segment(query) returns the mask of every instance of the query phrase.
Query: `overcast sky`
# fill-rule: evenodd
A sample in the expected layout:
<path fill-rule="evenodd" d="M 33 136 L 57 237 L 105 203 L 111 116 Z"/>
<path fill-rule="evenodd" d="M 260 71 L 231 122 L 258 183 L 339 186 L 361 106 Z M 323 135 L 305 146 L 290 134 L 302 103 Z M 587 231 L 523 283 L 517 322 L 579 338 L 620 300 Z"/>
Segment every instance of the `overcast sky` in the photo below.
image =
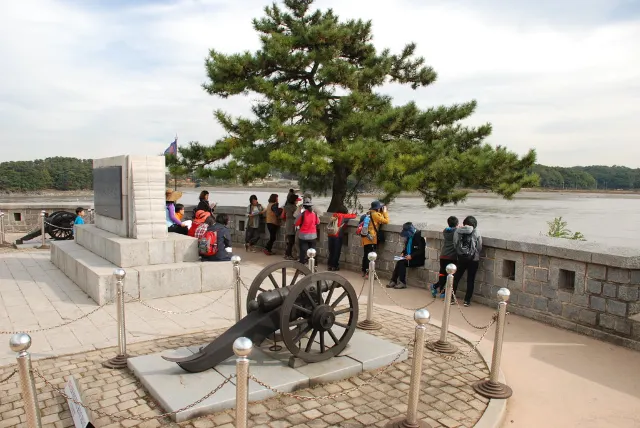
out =
<path fill-rule="evenodd" d="M 178 133 L 180 144 L 193 140 L 210 144 L 222 135 L 222 129 L 213 121 L 212 111 L 220 107 L 234 114 L 246 113 L 249 100 L 238 98 L 223 100 L 207 95 L 199 85 L 205 81 L 204 60 L 210 47 L 229 53 L 260 47 L 250 19 L 262 15 L 266 0 L 27 0 L 0 2 L 0 161 L 41 158 L 58 155 L 92 158 L 124 154 L 160 154 Z M 406 42 L 417 41 L 418 51 L 438 73 L 438 82 L 418 91 L 392 86 L 383 88 L 400 103 L 414 100 L 423 107 L 478 99 L 479 107 L 472 123 L 492 122 L 494 131 L 488 142 L 503 145 L 521 154 L 535 147 L 539 163 L 563 166 L 601 164 L 640 167 L 640 0 L 317 0 L 316 7 L 332 7 L 340 17 L 372 19 L 375 46 L 399 51 Z"/>

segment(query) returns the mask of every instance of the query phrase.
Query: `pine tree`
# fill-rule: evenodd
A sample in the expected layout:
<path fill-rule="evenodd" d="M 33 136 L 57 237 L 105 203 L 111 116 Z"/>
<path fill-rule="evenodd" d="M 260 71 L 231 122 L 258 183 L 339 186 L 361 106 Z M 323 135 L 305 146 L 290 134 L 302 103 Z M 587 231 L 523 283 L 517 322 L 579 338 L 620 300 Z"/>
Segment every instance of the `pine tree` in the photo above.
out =
<path fill-rule="evenodd" d="M 211 147 L 193 143 L 180 150 L 183 164 L 205 176 L 240 177 L 244 183 L 266 176 L 273 168 L 298 175 L 302 187 L 318 193 L 333 192 L 329 212 L 344 208 L 349 193 L 348 178 L 353 184 L 369 183 L 384 191 L 383 200 L 390 201 L 402 191 L 419 191 L 429 207 L 463 200 L 466 194 L 460 187 L 484 187 L 509 199 L 524 185 L 534 184 L 537 178 L 527 172 L 536 159 L 534 150 L 521 158 L 502 147 L 492 147 L 482 141 L 491 133 L 491 126 L 468 127 L 459 123 L 474 113 L 476 102 L 420 110 L 414 103 L 394 107 L 391 97 L 375 92 L 386 83 L 408 84 L 414 90 L 432 84 L 436 79 L 435 71 L 424 64 L 424 58 L 414 56 L 416 44 L 410 43 L 398 54 L 392 54 L 388 49 L 378 52 L 372 43 L 371 21 L 357 20 L 340 21 L 333 11 L 310 10 L 313 0 L 284 0 L 284 8 L 274 4 L 265 8 L 265 17 L 253 20 L 253 27 L 260 35 L 261 49 L 254 53 L 247 52 L 227 55 L 212 49 L 206 61 L 208 80 L 202 87 L 210 94 L 225 98 L 235 95 L 250 95 L 255 99 L 252 104 L 253 118 L 234 118 L 219 109 L 214 115 L 228 134 Z"/>

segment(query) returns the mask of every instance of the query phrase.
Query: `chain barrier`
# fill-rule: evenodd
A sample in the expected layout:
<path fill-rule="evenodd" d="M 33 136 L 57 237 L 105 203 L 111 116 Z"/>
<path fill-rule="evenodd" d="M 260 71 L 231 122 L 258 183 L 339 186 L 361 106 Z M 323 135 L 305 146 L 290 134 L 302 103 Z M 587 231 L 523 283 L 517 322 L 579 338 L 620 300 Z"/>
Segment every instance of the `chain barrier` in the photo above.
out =
<path fill-rule="evenodd" d="M 69 230 L 73 231 L 74 230 L 73 227 L 69 228 L 60 226 L 50 223 L 45 220 L 44 221 L 45 225 L 47 225 L 57 229 L 64 230 Z"/>
<path fill-rule="evenodd" d="M 125 295 L 126 295 L 133 299 L 133 301 L 128 303 L 137 302 L 144 306 L 151 309 L 162 313 L 174 315 L 189 314 L 194 313 L 208 307 L 221 300 L 231 289 L 227 289 L 216 299 L 198 308 L 190 310 L 184 311 L 176 311 L 158 308 L 146 303 L 142 300 L 136 297 L 125 291 Z M 223 319 L 228 319 L 226 318 L 220 318 Z"/>
<path fill-rule="evenodd" d="M 0 379 L 0 384 L 6 382 L 12 378 L 12 377 L 18 373 L 18 370 L 16 369 L 14 369 L 12 373 L 8 376 L 6 378 Z"/>
<path fill-rule="evenodd" d="M 311 401 L 318 400 L 333 399 L 350 394 L 350 393 L 358 390 L 364 386 L 369 384 L 375 380 L 390 367 L 397 362 L 404 353 L 409 351 L 409 347 L 413 344 L 414 340 L 412 338 L 407 344 L 396 356 L 391 362 L 384 366 L 375 370 L 375 371 L 371 378 L 363 381 L 363 383 L 355 387 L 345 390 L 341 392 L 324 396 L 308 396 L 296 394 L 280 391 L 258 379 L 253 375 L 249 373 L 249 378 L 258 384 L 271 391 L 279 395 L 292 398 L 303 401 Z"/>
<path fill-rule="evenodd" d="M 113 299 L 111 301 L 99 306 L 91 311 L 75 319 L 67 321 L 61 324 L 54 326 L 37 329 L 26 330 L 18 331 L 0 331 L 0 334 L 7 334 L 34 333 L 52 330 L 58 328 L 66 326 L 70 324 L 88 317 L 99 310 L 112 303 L 113 303 Z"/>
<path fill-rule="evenodd" d="M 469 321 L 465 315 L 455 295 L 455 293 L 452 293 L 452 297 L 462 317 L 467 323 L 468 324 L 475 329 L 480 330 L 486 329 L 491 326 L 496 322 L 497 316 L 497 310 L 494 314 L 493 313 L 492 320 L 488 325 L 482 326 L 478 326 Z"/>
<path fill-rule="evenodd" d="M 395 305 L 407 310 L 415 311 L 415 310 L 427 308 L 437 301 L 437 297 L 433 297 L 433 300 L 427 304 L 426 305 L 415 308 L 410 308 L 403 305 L 398 302 L 387 292 L 386 288 L 382 283 L 376 271 L 374 274 L 376 280 L 384 292 L 391 302 L 395 304 Z"/>
<path fill-rule="evenodd" d="M 458 353 L 454 355 L 441 353 L 437 351 L 431 351 L 444 359 L 448 361 L 454 361 L 468 356 L 472 353 L 476 351 L 477 348 L 489 331 L 492 326 L 496 323 L 497 319 L 497 313 L 492 318 L 492 322 L 488 325 L 478 341 L 474 343 L 468 351 L 463 353 Z M 439 338 L 433 337 L 431 338 L 436 340 Z"/>
<path fill-rule="evenodd" d="M 80 401 L 74 399 L 70 397 L 62 390 L 51 383 L 36 369 L 32 367 L 32 372 L 39 378 L 49 387 L 68 401 L 70 401 L 102 417 L 108 417 L 117 421 L 120 422 L 127 420 L 141 421 L 146 421 L 162 419 L 190 409 L 201 403 L 215 394 L 234 378 L 237 376 L 233 374 L 224 379 L 222 383 L 201 398 L 195 402 L 173 412 L 169 412 L 154 416 L 143 417 L 121 416 L 104 412 Z"/>
<path fill-rule="evenodd" d="M 364 280 L 363 278 L 363 283 L 361 289 L 361 290 L 357 298 L 358 303 L 360 300 L 360 298 L 364 292 L 367 281 L 366 277 Z"/>
<path fill-rule="evenodd" d="M 249 291 L 250 288 L 246 284 L 239 275 L 238 279 L 240 283 L 245 289 L 247 291 Z"/>

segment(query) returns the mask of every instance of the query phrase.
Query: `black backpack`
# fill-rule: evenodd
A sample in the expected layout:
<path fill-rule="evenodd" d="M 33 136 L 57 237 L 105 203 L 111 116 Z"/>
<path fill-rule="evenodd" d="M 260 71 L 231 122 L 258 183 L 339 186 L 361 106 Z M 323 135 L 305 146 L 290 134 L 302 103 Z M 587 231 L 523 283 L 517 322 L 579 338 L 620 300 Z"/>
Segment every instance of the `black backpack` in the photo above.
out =
<path fill-rule="evenodd" d="M 456 246 L 456 252 L 458 256 L 458 259 L 470 261 L 473 260 L 476 252 L 476 243 L 473 237 L 473 232 L 468 234 L 459 234 L 459 239 Z"/>

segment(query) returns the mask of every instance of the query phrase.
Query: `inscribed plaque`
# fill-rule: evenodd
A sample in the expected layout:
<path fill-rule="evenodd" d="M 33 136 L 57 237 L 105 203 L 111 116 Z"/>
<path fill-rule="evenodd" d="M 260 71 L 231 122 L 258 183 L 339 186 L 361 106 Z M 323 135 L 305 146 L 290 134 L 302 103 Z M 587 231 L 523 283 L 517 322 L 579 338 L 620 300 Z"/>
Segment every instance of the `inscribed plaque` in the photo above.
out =
<path fill-rule="evenodd" d="M 114 167 L 93 168 L 94 206 L 96 214 L 103 216 L 121 220 L 123 219 L 122 200 L 122 166 L 112 166 Z"/>

